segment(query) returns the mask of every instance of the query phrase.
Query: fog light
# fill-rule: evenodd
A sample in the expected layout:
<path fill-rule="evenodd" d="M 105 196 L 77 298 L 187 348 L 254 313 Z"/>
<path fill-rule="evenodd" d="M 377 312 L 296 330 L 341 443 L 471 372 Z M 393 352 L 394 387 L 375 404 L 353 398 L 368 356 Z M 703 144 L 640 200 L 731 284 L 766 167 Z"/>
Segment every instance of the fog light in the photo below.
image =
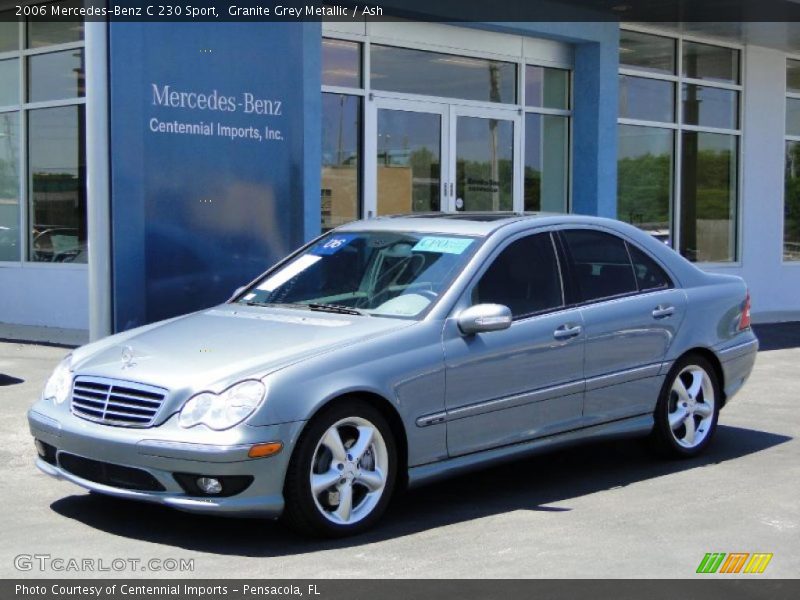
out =
<path fill-rule="evenodd" d="M 34 439 L 35 447 L 39 456 L 43 459 L 47 457 L 47 453 L 46 449 L 44 445 L 39 439 Z"/>
<path fill-rule="evenodd" d="M 198 487 L 205 493 L 210 495 L 214 495 L 218 494 L 222 492 L 222 484 L 218 479 L 209 477 L 199 477 L 196 482 Z"/>

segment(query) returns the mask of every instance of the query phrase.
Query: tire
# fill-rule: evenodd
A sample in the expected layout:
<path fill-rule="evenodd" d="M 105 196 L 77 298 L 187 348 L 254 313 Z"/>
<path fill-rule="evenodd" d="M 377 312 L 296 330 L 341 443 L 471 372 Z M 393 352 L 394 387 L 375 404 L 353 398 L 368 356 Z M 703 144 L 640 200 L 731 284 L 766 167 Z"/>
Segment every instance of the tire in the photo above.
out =
<path fill-rule="evenodd" d="M 374 525 L 385 511 L 391 499 L 397 477 L 397 445 L 387 420 L 378 409 L 363 400 L 346 400 L 335 404 L 316 415 L 301 434 L 290 461 L 284 486 L 285 509 L 283 517 L 288 525 L 301 534 L 324 537 L 343 537 L 360 533 Z"/>
<path fill-rule="evenodd" d="M 654 414 L 654 427 L 649 438 L 650 445 L 658 454 L 670 458 L 688 458 L 696 456 L 703 452 L 710 442 L 716 429 L 722 397 L 721 388 L 716 371 L 709 361 L 700 355 L 690 354 L 679 359 L 674 365 L 665 379 Z"/>

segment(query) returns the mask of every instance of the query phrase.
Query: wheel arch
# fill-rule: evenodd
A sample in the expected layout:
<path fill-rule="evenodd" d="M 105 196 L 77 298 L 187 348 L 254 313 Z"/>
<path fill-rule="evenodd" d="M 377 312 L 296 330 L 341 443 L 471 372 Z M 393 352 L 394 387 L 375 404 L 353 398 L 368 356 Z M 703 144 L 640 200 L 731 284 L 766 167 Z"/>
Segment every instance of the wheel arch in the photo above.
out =
<path fill-rule="evenodd" d="M 408 442 L 406 430 L 401 417 L 397 409 L 387 398 L 373 391 L 365 390 L 351 390 L 332 397 L 318 406 L 311 415 L 303 429 L 321 413 L 340 403 L 350 400 L 365 400 L 380 411 L 387 421 L 397 444 L 398 458 L 398 463 L 396 487 L 405 489 L 408 479 Z"/>

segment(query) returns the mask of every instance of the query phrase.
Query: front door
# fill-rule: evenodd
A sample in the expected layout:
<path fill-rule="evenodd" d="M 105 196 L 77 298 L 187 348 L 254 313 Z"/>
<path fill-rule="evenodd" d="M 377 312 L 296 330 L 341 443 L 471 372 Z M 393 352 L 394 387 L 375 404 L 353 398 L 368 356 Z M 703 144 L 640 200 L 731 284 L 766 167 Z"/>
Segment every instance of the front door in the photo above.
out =
<path fill-rule="evenodd" d="M 496 303 L 509 306 L 515 319 L 509 329 L 468 336 L 462 335 L 453 317 L 446 321 L 443 337 L 446 365 L 446 415 L 448 452 L 454 456 L 519 442 L 579 426 L 583 402 L 583 373 L 584 351 L 583 323 L 580 309 L 564 307 L 563 288 L 552 235 L 548 232 L 526 235 L 511 241 L 498 253 L 464 299 L 464 304 Z"/>
<path fill-rule="evenodd" d="M 492 211 L 522 210 L 521 149 L 521 121 L 516 112 L 506 109 L 469 108 L 440 102 L 377 97 L 370 103 L 371 109 L 367 114 L 365 200 L 364 215 L 369 216 L 419 212 Z"/>

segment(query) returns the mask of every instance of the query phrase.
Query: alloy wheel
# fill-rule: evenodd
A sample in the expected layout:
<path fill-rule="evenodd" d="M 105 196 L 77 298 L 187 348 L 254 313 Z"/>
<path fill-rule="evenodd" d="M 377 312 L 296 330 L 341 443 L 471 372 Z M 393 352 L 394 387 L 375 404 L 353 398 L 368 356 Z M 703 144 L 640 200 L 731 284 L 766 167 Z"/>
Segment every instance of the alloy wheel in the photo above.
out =
<path fill-rule="evenodd" d="M 668 418 L 670 430 L 675 441 L 683 448 L 691 449 L 699 446 L 710 433 L 713 423 L 715 408 L 715 397 L 714 386 L 708 373 L 702 367 L 695 365 L 688 365 L 680 371 L 674 380 L 670 392 L 668 406 Z"/>

